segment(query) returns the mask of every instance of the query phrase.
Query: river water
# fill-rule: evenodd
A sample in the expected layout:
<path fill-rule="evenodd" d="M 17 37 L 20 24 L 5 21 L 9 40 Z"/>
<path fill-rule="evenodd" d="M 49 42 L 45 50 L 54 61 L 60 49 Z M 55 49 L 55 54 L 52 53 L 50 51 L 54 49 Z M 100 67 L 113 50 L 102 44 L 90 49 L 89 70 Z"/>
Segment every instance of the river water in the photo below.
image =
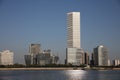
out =
<path fill-rule="evenodd" d="M 101 70 L 103 71 L 95 70 L 8 70 L 4 71 L 5 70 L 1 71 L 0 72 L 0 80 L 120 80 L 120 70 Z"/>

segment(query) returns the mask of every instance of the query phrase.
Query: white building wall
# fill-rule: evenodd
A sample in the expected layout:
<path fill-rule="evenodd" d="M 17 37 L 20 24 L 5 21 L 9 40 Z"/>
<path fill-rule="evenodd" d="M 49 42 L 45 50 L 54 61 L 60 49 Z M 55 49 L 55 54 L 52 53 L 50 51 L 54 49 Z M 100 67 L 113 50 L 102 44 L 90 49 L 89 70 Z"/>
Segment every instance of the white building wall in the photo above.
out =
<path fill-rule="evenodd" d="M 81 46 L 80 41 L 80 12 L 69 12 L 71 13 L 67 13 L 67 44 L 68 48 L 79 48 L 80 50 L 80 44 Z"/>
<path fill-rule="evenodd" d="M 74 48 L 67 48 L 67 54 L 68 52 L 67 57 L 67 63 L 70 64 L 76 64 L 76 49 Z"/>
<path fill-rule="evenodd" d="M 108 66 L 110 66 L 111 65 L 110 60 L 109 58 L 108 60 Z"/>
<path fill-rule="evenodd" d="M 108 51 L 106 47 L 105 49 L 105 47 L 101 45 L 99 46 L 98 47 L 94 49 L 94 59 L 95 65 L 100 66 L 108 66 Z"/>
<path fill-rule="evenodd" d="M 118 65 L 117 60 L 114 60 L 114 65 L 117 66 Z"/>
<path fill-rule="evenodd" d="M 116 58 L 113 62 L 113 65 L 116 66 L 120 65 L 120 61 L 117 59 Z"/>
<path fill-rule="evenodd" d="M 103 59 L 102 54 L 102 47 L 104 46 L 99 46 L 98 49 L 98 65 L 100 65 L 98 66 L 103 65 L 102 62 L 102 57 Z"/>
<path fill-rule="evenodd" d="M 67 48 L 67 54 L 68 52 L 67 57 L 67 64 L 78 65 L 84 64 L 84 54 L 83 56 L 84 52 L 82 49 L 72 48 Z"/>
<path fill-rule="evenodd" d="M 2 52 L 0 52 L 0 65 L 13 65 L 13 52 L 8 51 L 10 50 L 6 50 Z"/>
<path fill-rule="evenodd" d="M 120 60 L 118 60 L 118 65 L 120 65 Z"/>

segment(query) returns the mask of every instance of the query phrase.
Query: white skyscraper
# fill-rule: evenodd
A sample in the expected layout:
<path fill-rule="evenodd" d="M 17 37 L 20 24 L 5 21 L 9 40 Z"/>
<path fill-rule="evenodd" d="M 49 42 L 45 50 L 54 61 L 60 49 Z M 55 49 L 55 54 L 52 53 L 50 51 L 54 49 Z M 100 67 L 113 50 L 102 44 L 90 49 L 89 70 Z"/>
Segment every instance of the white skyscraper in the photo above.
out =
<path fill-rule="evenodd" d="M 66 57 L 66 63 L 69 64 L 76 65 L 80 65 L 84 63 L 83 56 L 84 58 L 83 53 L 84 53 L 83 50 L 82 51 L 80 44 L 81 46 L 80 39 L 80 12 L 69 12 L 71 13 L 67 13 L 67 42 Z"/>
<path fill-rule="evenodd" d="M 80 44 L 81 46 L 80 41 L 80 12 L 69 12 L 71 13 L 67 13 L 67 47 L 70 48 L 81 48 Z"/>
<path fill-rule="evenodd" d="M 0 65 L 13 65 L 13 57 L 14 53 L 9 51 L 10 50 L 6 50 L 2 52 L 0 52 Z"/>

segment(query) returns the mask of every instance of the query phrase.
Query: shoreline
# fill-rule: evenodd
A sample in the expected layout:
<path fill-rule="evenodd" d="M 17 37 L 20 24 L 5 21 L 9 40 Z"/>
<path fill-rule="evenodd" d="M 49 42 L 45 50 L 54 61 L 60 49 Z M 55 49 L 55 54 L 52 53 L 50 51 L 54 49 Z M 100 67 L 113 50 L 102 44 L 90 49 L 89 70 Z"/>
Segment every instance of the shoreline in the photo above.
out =
<path fill-rule="evenodd" d="M 73 70 L 73 68 L 0 68 L 0 72 L 2 70 Z"/>
<path fill-rule="evenodd" d="M 63 67 L 58 68 L 56 67 L 52 67 L 48 68 L 0 68 L 0 71 L 5 70 L 120 70 L 120 68 L 93 68 L 95 69 L 89 68 L 75 68 L 75 69 L 72 67 L 67 68 Z"/>

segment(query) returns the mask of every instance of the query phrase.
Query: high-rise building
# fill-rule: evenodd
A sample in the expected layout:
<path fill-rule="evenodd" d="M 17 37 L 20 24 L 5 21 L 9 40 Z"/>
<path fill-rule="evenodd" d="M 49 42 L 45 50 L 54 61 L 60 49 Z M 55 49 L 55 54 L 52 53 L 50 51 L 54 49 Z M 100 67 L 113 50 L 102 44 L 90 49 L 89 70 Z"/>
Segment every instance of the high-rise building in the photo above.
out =
<path fill-rule="evenodd" d="M 102 45 L 99 46 L 95 48 L 94 49 L 94 65 L 97 66 L 108 66 L 108 52 L 107 48 Z"/>
<path fill-rule="evenodd" d="M 88 52 L 85 52 L 84 55 L 84 60 L 86 65 L 90 64 L 89 63 L 89 56 Z"/>
<path fill-rule="evenodd" d="M 111 63 L 109 58 L 108 61 L 108 66 L 111 66 Z"/>
<path fill-rule="evenodd" d="M 29 48 L 29 52 L 31 56 L 31 64 L 37 64 L 37 59 L 36 55 L 40 53 L 41 53 L 41 45 L 39 44 L 31 44 Z"/>
<path fill-rule="evenodd" d="M 41 45 L 39 44 L 31 44 L 29 48 L 29 53 L 32 54 L 39 54 L 41 51 Z"/>
<path fill-rule="evenodd" d="M 13 65 L 13 57 L 14 53 L 9 51 L 10 50 L 6 50 L 2 52 L 0 52 L 0 65 Z"/>
<path fill-rule="evenodd" d="M 94 66 L 94 54 L 92 52 L 91 56 L 90 65 L 93 66 Z"/>
<path fill-rule="evenodd" d="M 67 13 L 67 47 L 70 48 L 80 48 L 80 44 L 81 46 L 80 41 L 80 12 L 69 12 L 71 13 Z"/>
<path fill-rule="evenodd" d="M 75 65 L 79 65 L 84 63 L 83 56 L 84 53 L 83 50 L 82 51 L 80 44 L 81 46 L 80 39 L 80 12 L 69 12 L 71 13 L 67 13 L 67 42 L 66 57 L 66 63 L 69 64 Z"/>

